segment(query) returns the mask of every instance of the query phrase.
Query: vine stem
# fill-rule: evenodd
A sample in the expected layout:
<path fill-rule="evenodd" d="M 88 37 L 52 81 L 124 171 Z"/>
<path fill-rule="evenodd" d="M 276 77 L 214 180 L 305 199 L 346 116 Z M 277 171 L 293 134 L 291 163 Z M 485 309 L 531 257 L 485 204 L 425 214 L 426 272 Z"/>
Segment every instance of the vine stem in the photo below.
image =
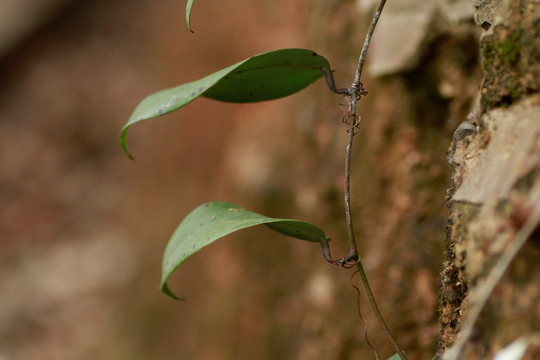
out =
<path fill-rule="evenodd" d="M 359 59 L 354 80 L 350 88 L 346 89 L 336 89 L 332 71 L 325 68 L 322 69 L 325 75 L 328 87 L 336 93 L 341 94 L 350 98 L 348 111 L 342 120 L 350 126 L 347 130 L 348 137 L 348 141 L 346 149 L 345 168 L 345 182 L 344 193 L 345 213 L 349 243 L 349 251 L 348 255 L 337 260 L 332 259 L 329 243 L 329 239 L 324 239 L 320 241 L 323 256 L 328 262 L 344 268 L 350 268 L 356 265 L 370 303 L 377 318 L 384 332 L 393 346 L 401 360 L 408 360 L 392 335 L 382 316 L 375 299 L 358 253 L 353 224 L 350 201 L 350 182 L 352 149 L 354 137 L 356 134 L 361 118 L 356 112 L 358 100 L 363 96 L 367 95 L 367 92 L 360 81 L 364 64 L 371 39 L 377 23 L 387 0 L 380 0 L 365 39 Z"/>
<path fill-rule="evenodd" d="M 361 277 L 363 284 L 365 290 L 371 305 L 378 321 L 387 337 L 392 344 L 399 357 L 403 360 L 407 360 L 405 354 L 400 348 L 390 331 L 383 318 L 373 294 L 369 283 L 361 262 L 359 261 L 357 265 L 358 271 Z"/>
<path fill-rule="evenodd" d="M 352 100 L 353 108 L 355 111 L 358 98 L 357 98 L 360 88 L 360 80 L 363 69 L 364 64 L 370 42 L 377 23 L 387 0 L 380 0 L 379 4 L 377 8 L 368 31 L 360 54 L 355 76 L 354 81 L 351 87 L 353 91 L 353 95 L 357 96 L 352 96 Z"/>
<path fill-rule="evenodd" d="M 345 259 L 341 260 L 343 264 L 347 264 L 351 261 L 355 261 L 365 290 L 376 317 L 384 332 L 393 346 L 398 355 L 402 360 L 406 360 L 406 357 L 394 338 L 385 322 L 379 309 L 360 259 L 358 253 L 353 224 L 350 201 L 350 184 L 351 162 L 353 141 L 357 131 L 356 131 L 361 119 L 356 113 L 357 103 L 361 96 L 367 94 L 360 81 L 369 45 L 376 26 L 386 2 L 386 0 L 380 0 L 369 28 L 360 54 L 354 80 L 348 93 L 351 99 L 349 106 L 349 112 L 346 121 L 352 116 L 352 123 L 347 131 L 348 135 L 348 141 L 346 149 L 345 170 L 345 184 L 344 193 L 345 211 L 349 244 L 349 253 Z"/>

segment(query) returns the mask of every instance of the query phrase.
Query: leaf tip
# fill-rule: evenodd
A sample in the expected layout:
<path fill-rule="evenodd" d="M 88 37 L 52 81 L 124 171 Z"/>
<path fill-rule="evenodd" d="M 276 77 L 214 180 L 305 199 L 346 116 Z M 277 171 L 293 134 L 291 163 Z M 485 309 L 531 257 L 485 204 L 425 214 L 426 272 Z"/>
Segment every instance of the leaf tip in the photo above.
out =
<path fill-rule="evenodd" d="M 190 32 L 191 33 L 193 34 L 194 33 L 194 29 L 193 31 L 191 24 L 191 21 L 189 17 L 189 15 L 187 15 L 186 20 L 187 25 L 188 29 Z"/>
<path fill-rule="evenodd" d="M 129 151 L 127 144 L 126 138 L 127 132 L 127 127 L 125 127 L 122 131 L 120 135 L 120 142 L 125 154 L 127 155 L 130 160 L 134 160 L 134 158 Z"/>
<path fill-rule="evenodd" d="M 184 301 L 185 299 L 186 298 L 181 298 L 175 295 L 168 287 L 167 283 L 166 282 L 162 284 L 160 288 L 161 292 L 174 299 L 180 301 Z"/>

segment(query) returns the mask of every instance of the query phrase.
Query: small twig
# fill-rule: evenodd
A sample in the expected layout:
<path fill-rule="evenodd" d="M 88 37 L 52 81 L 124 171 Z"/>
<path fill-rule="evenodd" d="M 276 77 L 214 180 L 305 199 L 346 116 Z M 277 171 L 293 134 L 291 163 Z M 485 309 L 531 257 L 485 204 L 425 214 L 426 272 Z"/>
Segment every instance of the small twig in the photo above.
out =
<path fill-rule="evenodd" d="M 477 287 L 475 292 L 470 295 L 470 305 L 468 313 L 460 332 L 459 339 L 453 347 L 447 350 L 443 357 L 446 360 L 457 360 L 461 358 L 461 354 L 473 331 L 475 325 L 483 309 L 495 287 L 500 280 L 515 257 L 534 231 L 540 222 L 540 201 L 537 201 L 535 207 L 525 223 L 516 234 L 513 241 L 504 251 L 482 284 Z"/>

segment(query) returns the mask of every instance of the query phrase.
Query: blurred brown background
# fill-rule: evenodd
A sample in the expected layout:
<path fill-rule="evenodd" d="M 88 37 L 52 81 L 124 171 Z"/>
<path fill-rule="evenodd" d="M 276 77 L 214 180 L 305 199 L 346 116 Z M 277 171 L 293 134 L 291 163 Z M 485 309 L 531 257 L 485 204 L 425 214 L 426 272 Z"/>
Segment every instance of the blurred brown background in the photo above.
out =
<path fill-rule="evenodd" d="M 0 47 L 0 359 L 345 359 L 374 358 L 364 338 L 364 325 L 357 315 L 356 294 L 350 283 L 351 273 L 327 266 L 315 244 L 288 239 L 262 228 L 249 230 L 212 245 L 185 263 L 171 279 L 171 288 L 188 301 L 175 302 L 158 291 L 161 255 L 171 233 L 186 213 L 207 200 L 227 200 L 270 216 L 298 218 L 316 223 L 330 235 L 335 256 L 346 253 L 342 195 L 345 128 L 341 122 L 343 98 L 329 92 L 322 81 L 287 99 L 248 105 L 225 104 L 201 98 L 180 111 L 133 127 L 127 139 L 136 161 L 126 158 L 118 142 L 119 131 L 138 102 L 151 92 L 196 79 L 257 53 L 285 47 L 310 48 L 327 57 L 335 70 L 338 86 L 347 87 L 351 82 L 374 1 L 291 0 L 287 1 L 195 1 L 192 18 L 195 35 L 185 28 L 185 1 L 104 0 L 11 0 L 0 3 L 2 26 Z M 439 329 L 437 321 L 439 274 L 442 268 L 446 212 L 444 197 L 450 174 L 445 155 L 454 129 L 474 106 L 481 76 L 477 60 L 479 30 L 472 22 L 472 9 L 468 1 L 416 1 L 390 1 L 375 36 L 364 81 L 370 93 L 359 105 L 363 121 L 356 143 L 353 173 L 353 208 L 362 257 L 388 323 L 411 359 L 429 359 L 436 351 Z M 393 353 L 364 297 L 360 300 L 362 311 L 370 326 L 369 336 L 382 359 Z"/>

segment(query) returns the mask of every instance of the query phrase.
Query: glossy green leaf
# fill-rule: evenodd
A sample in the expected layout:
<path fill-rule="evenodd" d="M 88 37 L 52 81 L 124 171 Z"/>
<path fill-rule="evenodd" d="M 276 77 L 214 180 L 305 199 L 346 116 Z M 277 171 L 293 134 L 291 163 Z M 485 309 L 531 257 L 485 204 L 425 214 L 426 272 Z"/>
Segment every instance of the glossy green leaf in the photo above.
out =
<path fill-rule="evenodd" d="M 163 259 L 162 268 L 161 291 L 174 298 L 180 299 L 171 292 L 167 285 L 167 280 L 174 270 L 187 258 L 213 242 L 233 232 L 257 225 L 264 225 L 276 231 L 288 236 L 307 241 L 316 242 L 326 239 L 324 232 L 319 228 L 312 224 L 297 220 L 273 218 L 261 215 L 247 210 L 239 206 L 226 202 L 209 202 L 198 207 L 185 218 L 174 232 L 166 248 Z"/>
<path fill-rule="evenodd" d="M 159 91 L 143 99 L 136 108 L 128 121 L 123 128 L 120 137 L 120 141 L 126 153 L 130 156 L 125 139 L 130 126 L 137 122 L 167 114 L 184 106 L 201 96 L 223 101 L 243 103 L 270 100 L 290 95 L 304 88 L 324 75 L 323 71 L 328 72 L 330 67 L 328 61 L 323 57 L 310 50 L 302 49 L 282 49 L 256 55 L 198 80 L 175 87 Z"/>
<path fill-rule="evenodd" d="M 186 21 L 188 28 L 192 33 L 193 31 L 191 25 L 191 13 L 194 0 L 189 0 L 187 1 L 186 10 Z"/>

